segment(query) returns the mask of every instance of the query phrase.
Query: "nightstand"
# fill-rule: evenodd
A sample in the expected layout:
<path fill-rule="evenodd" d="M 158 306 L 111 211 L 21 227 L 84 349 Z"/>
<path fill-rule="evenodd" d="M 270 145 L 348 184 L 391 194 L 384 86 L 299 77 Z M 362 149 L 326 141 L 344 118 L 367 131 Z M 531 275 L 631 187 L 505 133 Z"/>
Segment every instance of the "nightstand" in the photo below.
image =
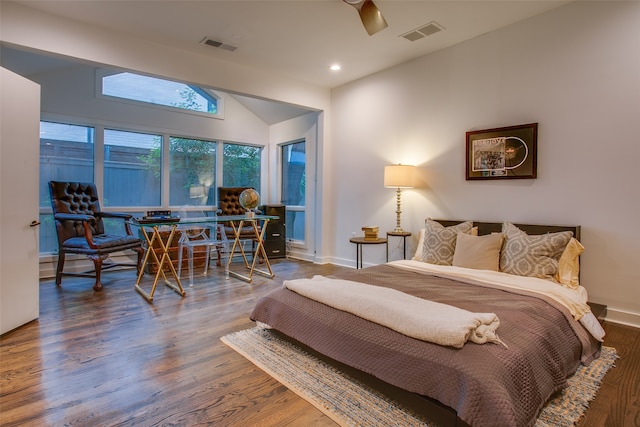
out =
<path fill-rule="evenodd" d="M 356 244 L 356 269 L 362 268 L 362 245 L 369 245 L 386 244 L 388 239 L 384 238 L 378 238 L 375 240 L 370 240 L 363 237 L 353 237 L 349 239 L 351 243 Z"/>
<path fill-rule="evenodd" d="M 389 248 L 388 241 L 390 237 L 402 237 L 403 241 L 403 259 L 406 259 L 406 238 L 410 236 L 411 236 L 412 232 L 400 231 L 402 232 L 395 231 L 391 231 L 386 233 L 387 234 L 387 238 L 386 257 L 387 263 L 389 260 Z"/>

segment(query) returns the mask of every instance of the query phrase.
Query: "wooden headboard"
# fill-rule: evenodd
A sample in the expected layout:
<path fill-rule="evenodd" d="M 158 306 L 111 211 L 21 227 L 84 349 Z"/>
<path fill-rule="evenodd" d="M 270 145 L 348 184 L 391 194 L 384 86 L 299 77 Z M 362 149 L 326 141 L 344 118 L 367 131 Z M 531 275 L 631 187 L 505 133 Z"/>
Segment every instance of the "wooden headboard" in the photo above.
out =
<path fill-rule="evenodd" d="M 580 226 L 543 225 L 520 224 L 514 223 L 515 226 L 530 235 L 536 235 L 566 231 L 573 231 L 573 237 L 580 241 Z M 478 235 L 484 235 L 502 231 L 502 223 L 473 221 L 473 226 L 478 228 Z M 442 220 L 436 219 L 434 220 L 446 227 L 458 224 L 465 221 L 459 220 Z"/>

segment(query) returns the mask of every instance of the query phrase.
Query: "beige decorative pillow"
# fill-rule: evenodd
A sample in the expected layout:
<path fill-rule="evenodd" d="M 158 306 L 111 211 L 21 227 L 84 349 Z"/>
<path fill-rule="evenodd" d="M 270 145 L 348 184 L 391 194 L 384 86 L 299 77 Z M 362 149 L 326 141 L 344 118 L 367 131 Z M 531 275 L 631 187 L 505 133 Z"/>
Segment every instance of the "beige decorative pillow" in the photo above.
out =
<path fill-rule="evenodd" d="M 452 266 L 484 270 L 499 271 L 499 266 L 500 254 L 504 238 L 503 233 L 497 233 L 481 236 L 476 236 L 460 232 L 458 232 Z"/>
<path fill-rule="evenodd" d="M 445 227 L 439 223 L 428 218 L 425 222 L 425 234 L 422 253 L 422 261 L 433 264 L 444 265 L 452 265 L 453 257 L 455 250 L 456 241 L 458 232 L 469 233 L 472 228 L 472 222 L 468 221 L 449 227 Z"/>
<path fill-rule="evenodd" d="M 579 286 L 579 257 L 584 250 L 584 246 L 575 238 L 571 238 L 559 260 L 559 264 L 558 271 L 554 277 L 557 282 L 572 289 L 577 289 Z"/>
<path fill-rule="evenodd" d="M 500 270 L 506 273 L 523 276 L 537 277 L 545 279 L 552 280 L 558 269 L 558 263 L 559 259 L 573 235 L 570 231 L 537 235 L 528 235 L 512 224 L 504 222 L 502 228 L 502 233 L 506 236 L 500 259 Z"/>
<path fill-rule="evenodd" d="M 415 254 L 414 255 L 411 259 L 415 261 L 422 261 L 422 251 L 424 243 L 424 239 L 425 229 L 423 228 L 419 230 L 418 238 L 418 242 L 416 248 Z"/>

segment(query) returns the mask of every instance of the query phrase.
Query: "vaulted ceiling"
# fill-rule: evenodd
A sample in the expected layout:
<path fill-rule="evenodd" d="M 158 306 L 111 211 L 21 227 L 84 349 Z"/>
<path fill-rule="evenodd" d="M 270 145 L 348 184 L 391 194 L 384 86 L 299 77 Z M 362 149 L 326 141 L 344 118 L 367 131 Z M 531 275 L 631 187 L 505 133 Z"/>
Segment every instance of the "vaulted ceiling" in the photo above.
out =
<path fill-rule="evenodd" d="M 328 88 L 332 88 L 544 12 L 562 5 L 568 1 L 525 0 L 511 1 L 456 0 L 426 1 L 374 0 L 388 23 L 388 27 L 370 37 L 365 30 L 355 8 L 341 0 L 288 0 L 282 1 L 260 0 L 255 1 L 237 0 L 228 1 L 210 0 L 88 0 L 78 1 L 56 0 L 15 0 L 20 4 L 56 15 L 159 43 L 248 66 L 271 71 L 290 78 Z M 411 41 L 401 36 L 432 23 L 442 31 Z M 221 48 L 201 43 L 206 37 L 223 44 Z M 341 63 L 342 69 L 336 73 L 328 69 L 334 63 Z"/>
<path fill-rule="evenodd" d="M 374 0 L 389 26 L 371 36 L 366 33 L 356 9 L 342 0 L 231 0 L 126 0 L 10 0 L 24 6 L 105 29 L 246 66 L 276 73 L 289 78 L 326 88 L 333 88 L 349 82 L 561 6 L 569 1 L 525 0 L 506 1 L 459 0 Z M 71 65 L 65 59 L 18 51 L 4 47 L 0 52 L 4 66 L 24 75 L 34 74 Z M 289 105 L 237 95 L 232 95 L 269 125 L 305 114 L 308 110 Z M 333 71 L 328 68 L 335 63 L 342 65 L 341 71 Z"/>

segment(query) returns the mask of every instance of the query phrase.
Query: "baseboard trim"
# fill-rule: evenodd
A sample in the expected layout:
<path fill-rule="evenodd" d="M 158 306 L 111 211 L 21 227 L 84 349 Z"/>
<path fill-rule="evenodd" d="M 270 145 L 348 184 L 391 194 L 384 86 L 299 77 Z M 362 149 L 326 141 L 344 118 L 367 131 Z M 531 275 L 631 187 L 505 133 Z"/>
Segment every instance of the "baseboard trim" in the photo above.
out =
<path fill-rule="evenodd" d="M 607 314 L 604 321 L 619 324 L 633 327 L 640 328 L 640 313 L 635 313 L 629 312 L 608 307 L 607 310 Z"/>

